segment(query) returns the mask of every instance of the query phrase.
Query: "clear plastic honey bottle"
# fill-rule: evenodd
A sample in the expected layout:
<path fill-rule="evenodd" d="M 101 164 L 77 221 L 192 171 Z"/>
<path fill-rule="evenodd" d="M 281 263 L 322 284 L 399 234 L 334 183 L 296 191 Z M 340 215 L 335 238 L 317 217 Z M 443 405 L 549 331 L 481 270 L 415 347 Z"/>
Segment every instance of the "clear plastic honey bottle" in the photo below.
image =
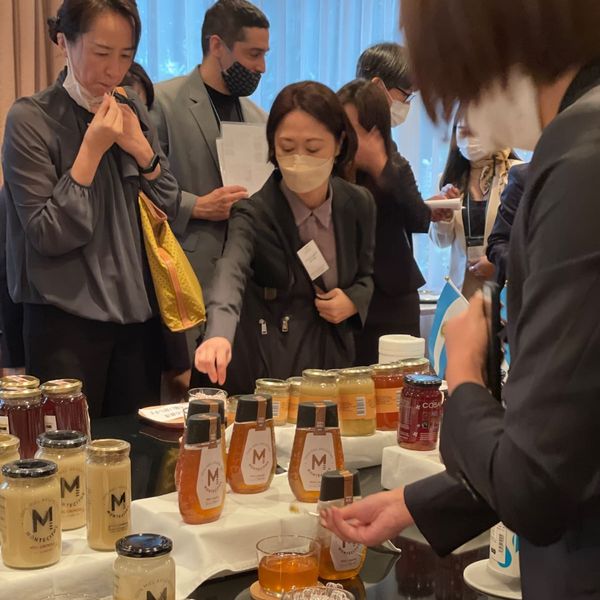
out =
<path fill-rule="evenodd" d="M 180 460 L 181 470 L 178 494 L 179 509 L 184 522 L 191 524 L 199 524 L 211 522 L 218 519 L 223 509 L 225 498 L 225 469 L 221 444 L 221 426 L 219 413 L 202 413 L 188 417 L 184 446 Z"/>
<path fill-rule="evenodd" d="M 238 398 L 235 420 L 227 458 L 227 480 L 233 492 L 244 494 L 258 493 L 268 489 L 275 473 L 276 464 L 274 428 L 272 413 L 272 398 L 267 395 L 243 395 Z"/>
<path fill-rule="evenodd" d="M 297 424 L 288 472 L 288 480 L 292 491 L 299 502 L 318 502 L 321 485 L 321 479 L 324 472 L 343 469 L 344 465 L 343 451 L 338 423 L 337 407 L 335 403 L 328 401 L 313 403 L 299 403 Z"/>

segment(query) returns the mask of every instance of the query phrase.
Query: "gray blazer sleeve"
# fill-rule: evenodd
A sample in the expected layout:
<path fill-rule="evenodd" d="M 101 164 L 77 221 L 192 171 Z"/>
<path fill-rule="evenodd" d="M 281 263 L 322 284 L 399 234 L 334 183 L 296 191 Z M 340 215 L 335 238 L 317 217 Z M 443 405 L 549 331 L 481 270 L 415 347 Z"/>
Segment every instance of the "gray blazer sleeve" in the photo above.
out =
<path fill-rule="evenodd" d="M 252 272 L 251 265 L 254 255 L 255 234 L 256 228 L 254 224 L 255 214 L 248 199 L 239 202 L 234 206 L 229 222 L 227 241 L 222 256 L 217 262 L 208 309 L 207 331 L 204 339 L 215 337 L 225 337 L 232 345 L 239 319 L 247 280 Z"/>

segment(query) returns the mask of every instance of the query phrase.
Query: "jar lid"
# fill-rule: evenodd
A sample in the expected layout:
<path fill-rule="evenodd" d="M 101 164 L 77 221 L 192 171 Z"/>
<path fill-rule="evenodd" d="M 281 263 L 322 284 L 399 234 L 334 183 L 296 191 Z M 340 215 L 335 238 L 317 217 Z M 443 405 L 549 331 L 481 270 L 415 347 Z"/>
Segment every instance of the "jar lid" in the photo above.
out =
<path fill-rule="evenodd" d="M 2 474 L 6 477 L 17 479 L 32 478 L 40 478 L 52 476 L 57 472 L 58 468 L 57 464 L 51 461 L 38 459 L 26 459 L 19 460 L 5 464 L 2 468 Z"/>
<path fill-rule="evenodd" d="M 394 364 L 399 364 L 403 368 L 426 367 L 430 368 L 430 363 L 428 358 L 422 357 L 424 358 L 404 359 L 399 361 Z"/>
<path fill-rule="evenodd" d="M 402 374 L 402 366 L 400 362 L 392 362 L 390 363 L 385 363 L 372 365 L 371 368 L 374 375 L 381 375 Z"/>
<path fill-rule="evenodd" d="M 279 392 L 288 391 L 290 386 L 289 382 L 285 380 L 280 379 L 266 378 L 256 380 L 255 386 L 258 393 L 259 388 L 261 391 L 264 390 L 268 392 Z"/>
<path fill-rule="evenodd" d="M 0 390 L 0 399 L 8 402 L 9 404 L 13 402 L 17 403 L 28 400 L 41 401 L 41 392 L 40 388 L 4 388 Z"/>
<path fill-rule="evenodd" d="M 340 370 L 339 375 L 340 378 L 350 378 L 367 377 L 371 377 L 372 373 L 372 367 L 352 367 Z"/>
<path fill-rule="evenodd" d="M 19 438 L 13 435 L 6 433 L 0 433 L 0 452 L 5 452 L 13 450 L 18 451 L 20 444 Z"/>
<path fill-rule="evenodd" d="M 212 439 L 219 440 L 221 437 L 221 418 L 219 413 L 198 413 L 188 417 L 185 444 L 203 444 L 211 441 L 211 429 L 212 427 L 214 438 Z"/>
<path fill-rule="evenodd" d="M 286 380 L 289 383 L 290 387 L 290 391 L 294 390 L 295 392 L 299 391 L 302 381 L 302 377 L 298 376 L 293 376 L 295 377 L 291 377 Z"/>
<path fill-rule="evenodd" d="M 219 388 L 208 388 L 193 388 L 189 389 L 187 393 L 187 397 L 188 401 L 194 399 L 217 400 L 217 399 L 226 400 L 228 396 L 227 392 Z"/>
<path fill-rule="evenodd" d="M 99 439 L 89 442 L 86 448 L 88 453 L 99 456 L 107 456 L 122 453 L 120 454 L 128 455 L 130 450 L 130 444 L 123 440 L 106 438 L 108 439 Z"/>
<path fill-rule="evenodd" d="M 82 381 L 75 379 L 57 379 L 45 382 L 42 384 L 41 389 L 44 394 L 56 394 L 80 393 L 82 389 Z"/>
<path fill-rule="evenodd" d="M 307 369 L 302 372 L 302 377 L 308 379 L 319 381 L 321 383 L 336 383 L 337 379 L 337 372 L 333 372 L 317 369 Z"/>
<path fill-rule="evenodd" d="M 37 443 L 40 448 L 63 449 L 81 448 L 87 444 L 87 436 L 83 433 L 73 430 L 58 430 L 54 431 L 48 431 L 41 434 L 37 437 Z"/>
<path fill-rule="evenodd" d="M 40 384 L 39 378 L 29 375 L 9 375 L 4 377 L 0 378 L 0 389 L 25 389 L 38 388 Z"/>
<path fill-rule="evenodd" d="M 314 428 L 316 425 L 317 411 L 317 407 L 321 406 L 325 408 L 325 421 L 324 426 L 327 428 L 337 428 L 339 425 L 337 405 L 333 402 L 329 401 L 321 401 L 323 402 L 311 403 L 305 403 L 301 402 L 298 406 L 297 424 L 296 428 Z"/>
<path fill-rule="evenodd" d="M 188 419 L 192 416 L 197 414 L 214 413 L 218 414 L 221 419 L 221 424 L 225 423 L 225 400 L 216 397 L 213 399 L 205 399 L 193 398 L 189 400 L 188 405 L 187 417 Z"/>
<path fill-rule="evenodd" d="M 266 394 L 256 394 L 254 395 L 240 395 L 238 399 L 236 411 L 235 421 L 240 423 L 257 421 L 259 414 L 259 407 L 260 403 L 266 403 L 265 419 L 273 419 L 272 404 L 272 399 L 270 395 Z"/>
<path fill-rule="evenodd" d="M 323 473 L 321 481 L 320 494 L 319 501 L 329 501 L 343 499 L 345 498 L 345 488 L 348 474 L 352 476 L 352 497 L 361 496 L 360 483 L 357 469 L 346 469 L 344 470 L 334 470 Z"/>
<path fill-rule="evenodd" d="M 403 334 L 394 334 L 392 335 L 386 335 L 379 338 L 378 348 L 380 356 L 380 362 L 382 362 L 382 355 L 386 355 L 391 357 L 391 361 L 413 358 L 420 358 L 424 356 L 425 352 L 425 339 Z"/>
<path fill-rule="evenodd" d="M 433 387 L 438 388 L 442 385 L 442 380 L 436 376 L 428 375 L 410 374 L 412 375 L 406 375 L 404 379 L 405 384 L 407 384 L 419 387 Z"/>
<path fill-rule="evenodd" d="M 151 558 L 156 557 L 170 553 L 173 547 L 173 542 L 168 537 L 156 534 L 146 533 L 128 535 L 119 539 L 115 545 L 116 552 L 121 556 L 136 558 Z"/>

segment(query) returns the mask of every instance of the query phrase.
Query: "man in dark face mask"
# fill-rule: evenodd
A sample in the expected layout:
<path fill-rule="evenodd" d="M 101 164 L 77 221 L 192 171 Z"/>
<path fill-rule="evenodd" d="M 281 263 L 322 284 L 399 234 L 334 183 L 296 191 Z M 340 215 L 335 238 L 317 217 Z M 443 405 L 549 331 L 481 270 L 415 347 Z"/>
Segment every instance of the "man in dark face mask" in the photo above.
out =
<path fill-rule="evenodd" d="M 205 299 L 210 298 L 210 287 L 216 261 L 220 257 L 225 239 L 230 209 L 235 202 L 247 196 L 247 189 L 236 185 L 224 186 L 221 178 L 215 140 L 220 136 L 220 122 L 266 122 L 267 114 L 247 98 L 255 91 L 266 68 L 265 56 L 269 49 L 269 21 L 258 8 L 246 0 L 219 0 L 206 12 L 201 34 L 203 55 L 202 63 L 188 75 L 159 83 L 155 89 L 155 100 L 151 113 L 158 130 L 161 145 L 170 162 L 171 169 L 182 190 L 182 202 L 173 228 L 189 258 L 203 287 Z M 187 335 L 187 343 L 181 343 L 185 336 L 180 333 L 178 343 L 169 344 L 178 350 L 169 362 L 181 375 L 180 379 L 185 386 L 198 332 L 193 332 Z"/>

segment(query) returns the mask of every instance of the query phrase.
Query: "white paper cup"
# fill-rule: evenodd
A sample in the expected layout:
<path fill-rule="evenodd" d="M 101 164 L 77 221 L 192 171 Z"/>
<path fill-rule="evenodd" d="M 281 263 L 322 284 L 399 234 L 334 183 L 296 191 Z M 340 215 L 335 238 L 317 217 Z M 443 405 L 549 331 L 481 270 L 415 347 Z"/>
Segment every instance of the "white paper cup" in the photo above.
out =
<path fill-rule="evenodd" d="M 505 576 L 512 579 L 520 577 L 520 543 L 519 536 L 507 528 L 501 522 L 490 530 L 490 553 L 488 563 L 488 568 L 495 573 Z"/>

